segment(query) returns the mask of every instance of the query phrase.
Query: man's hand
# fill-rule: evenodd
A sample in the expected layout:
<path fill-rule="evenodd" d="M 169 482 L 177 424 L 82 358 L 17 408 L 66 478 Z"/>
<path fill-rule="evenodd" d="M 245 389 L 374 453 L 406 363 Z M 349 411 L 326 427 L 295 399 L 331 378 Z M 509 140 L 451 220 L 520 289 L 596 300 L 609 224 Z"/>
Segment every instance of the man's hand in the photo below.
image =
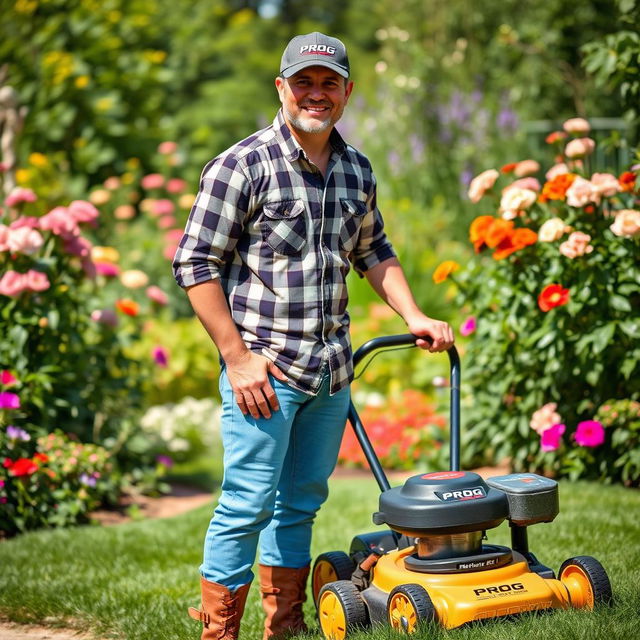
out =
<path fill-rule="evenodd" d="M 279 405 L 276 394 L 269 381 L 268 373 L 285 383 L 288 379 L 279 368 L 266 357 L 247 350 L 231 361 L 226 360 L 227 375 L 238 405 L 244 415 L 250 414 L 254 418 L 271 418 L 272 412 L 279 411 Z"/>
<path fill-rule="evenodd" d="M 425 340 L 417 340 L 416 345 L 431 352 L 439 352 L 448 350 L 454 343 L 454 334 L 452 329 L 448 323 L 430 318 L 425 315 L 420 313 L 406 320 L 409 331 L 416 336 L 429 336 L 432 340 L 431 344 Z"/>

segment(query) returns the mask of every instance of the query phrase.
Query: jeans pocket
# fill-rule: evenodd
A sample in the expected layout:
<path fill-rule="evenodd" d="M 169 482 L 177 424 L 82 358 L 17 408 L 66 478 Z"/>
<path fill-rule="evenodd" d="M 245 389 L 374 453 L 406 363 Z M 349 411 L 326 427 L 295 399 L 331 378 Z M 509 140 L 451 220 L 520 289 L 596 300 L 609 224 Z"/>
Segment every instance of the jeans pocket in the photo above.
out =
<path fill-rule="evenodd" d="M 300 253 L 306 243 L 306 231 L 305 208 L 301 200 L 286 201 L 264 204 L 263 209 L 263 216 L 260 224 L 263 240 L 278 254 L 291 256 Z"/>

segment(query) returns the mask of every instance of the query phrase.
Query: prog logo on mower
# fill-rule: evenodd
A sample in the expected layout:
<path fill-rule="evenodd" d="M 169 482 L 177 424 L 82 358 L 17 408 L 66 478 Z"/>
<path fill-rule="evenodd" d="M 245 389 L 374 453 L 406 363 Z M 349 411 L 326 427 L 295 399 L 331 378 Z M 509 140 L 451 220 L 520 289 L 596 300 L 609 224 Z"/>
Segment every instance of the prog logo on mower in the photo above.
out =
<path fill-rule="evenodd" d="M 463 501 L 477 499 L 486 497 L 486 493 L 483 487 L 477 486 L 479 487 L 473 487 L 466 489 L 443 492 L 435 492 L 435 494 L 441 501 Z"/>

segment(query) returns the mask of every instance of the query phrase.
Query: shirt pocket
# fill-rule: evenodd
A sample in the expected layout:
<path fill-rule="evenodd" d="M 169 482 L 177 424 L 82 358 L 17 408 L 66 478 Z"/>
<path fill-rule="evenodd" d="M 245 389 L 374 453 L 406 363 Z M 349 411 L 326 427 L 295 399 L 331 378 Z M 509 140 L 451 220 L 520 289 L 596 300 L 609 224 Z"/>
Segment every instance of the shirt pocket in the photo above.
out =
<path fill-rule="evenodd" d="M 365 202 L 354 199 L 340 198 L 342 210 L 342 222 L 340 230 L 340 245 L 344 251 L 351 252 L 357 244 L 359 233 L 364 216 L 367 212 L 367 206 Z"/>
<path fill-rule="evenodd" d="M 268 203 L 263 204 L 263 215 L 260 225 L 263 239 L 274 252 L 283 255 L 297 255 L 306 244 L 306 234 L 305 207 L 301 200 Z"/>

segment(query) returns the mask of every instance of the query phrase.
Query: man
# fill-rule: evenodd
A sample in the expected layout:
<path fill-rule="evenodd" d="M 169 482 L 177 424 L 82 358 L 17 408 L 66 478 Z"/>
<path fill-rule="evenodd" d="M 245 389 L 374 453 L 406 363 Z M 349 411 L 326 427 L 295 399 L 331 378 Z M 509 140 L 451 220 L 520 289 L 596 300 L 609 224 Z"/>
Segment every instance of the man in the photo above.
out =
<path fill-rule="evenodd" d="M 378 294 L 403 317 L 411 333 L 433 339 L 430 351 L 445 351 L 454 341 L 449 325 L 429 318 L 419 310 L 386 235 L 376 203 L 376 183 L 367 159 L 343 141 L 335 128 L 352 91 L 347 54 L 343 42 L 316 32 L 293 38 L 284 51 L 276 86 L 282 106 L 271 126 L 248 137 L 210 162 L 203 171 L 200 188 L 173 264 L 177 282 L 186 289 L 193 308 L 219 350 L 222 362 L 220 385 L 223 407 L 221 428 L 225 469 L 220 499 L 206 535 L 201 575 L 202 609 L 189 612 L 204 623 L 202 639 L 236 639 L 258 548 L 260 555 L 260 585 L 266 617 L 264 638 L 277 638 L 306 629 L 301 611 L 310 562 L 311 525 L 327 494 L 327 480 L 335 465 L 349 404 L 349 384 L 353 376 L 345 278 L 351 265 L 366 277 Z M 428 348 L 426 340 L 417 340 L 417 345 Z"/>

